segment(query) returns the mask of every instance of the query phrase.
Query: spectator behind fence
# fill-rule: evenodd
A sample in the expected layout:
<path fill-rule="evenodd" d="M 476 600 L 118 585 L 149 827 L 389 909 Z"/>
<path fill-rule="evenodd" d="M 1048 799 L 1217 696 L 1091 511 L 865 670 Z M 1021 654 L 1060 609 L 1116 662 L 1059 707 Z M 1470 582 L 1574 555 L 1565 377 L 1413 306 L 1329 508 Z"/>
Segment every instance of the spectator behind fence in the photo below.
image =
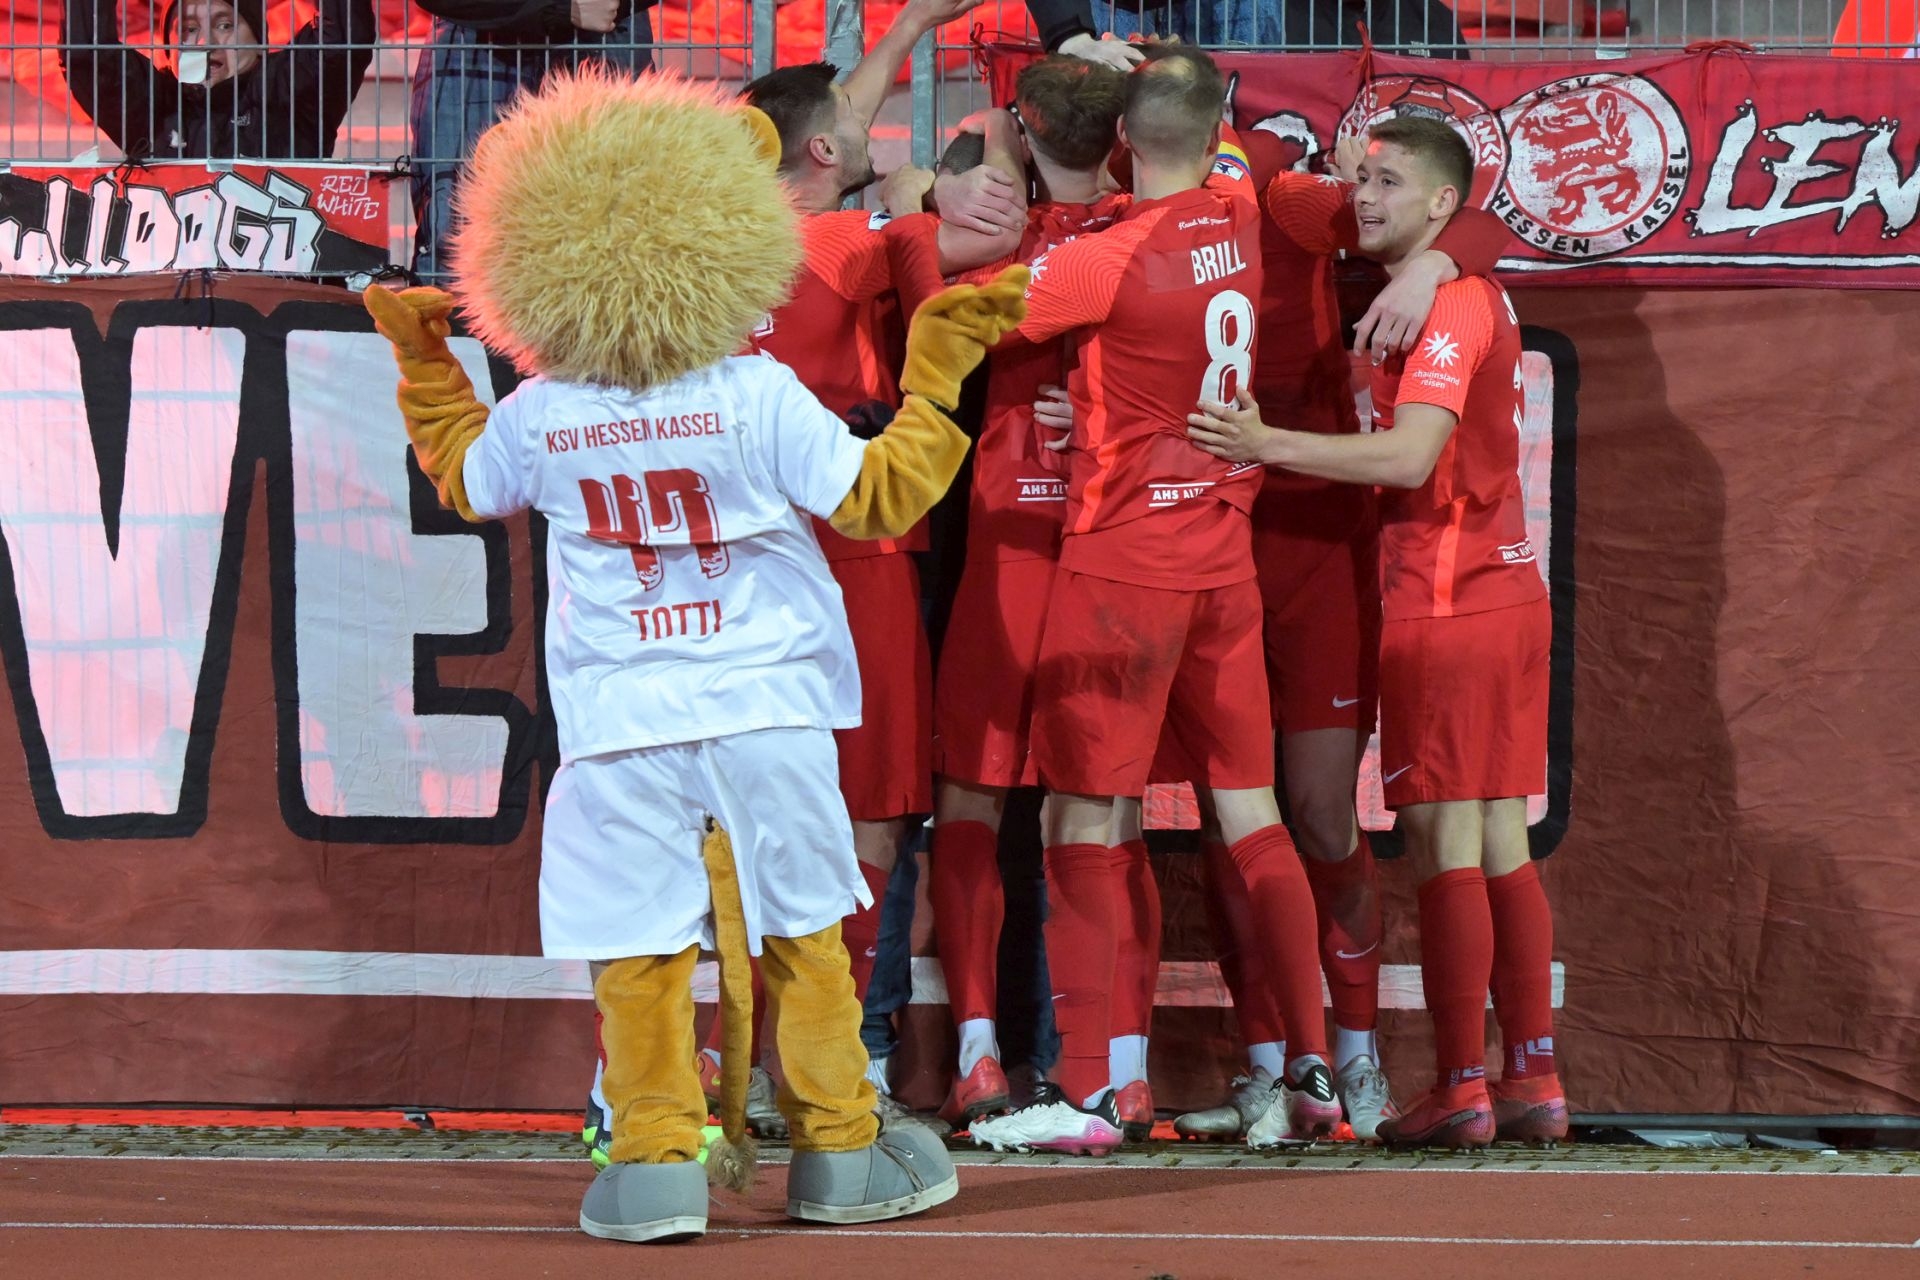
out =
<path fill-rule="evenodd" d="M 1124 42 L 1125 37 L 1153 33 L 1215 48 L 1234 45 L 1281 46 L 1298 49 L 1360 46 L 1363 22 L 1377 48 L 1395 52 L 1446 57 L 1463 57 L 1453 11 L 1440 0 L 1028 0 L 1028 7 L 1046 49 L 1127 68 L 1142 58 L 1139 49 Z"/>
<path fill-rule="evenodd" d="M 372 0 L 318 0 L 318 13 L 284 48 L 266 45 L 265 0 L 169 0 L 161 10 L 160 34 L 165 66 L 124 44 L 116 15 L 120 0 L 67 0 L 60 58 L 72 96 L 98 127 L 129 159 L 222 159 L 317 160 L 331 157 L 338 132 L 370 62 L 377 33 Z"/>
<path fill-rule="evenodd" d="M 653 34 L 647 11 L 657 0 L 419 0 L 420 7 L 435 16 L 431 44 L 415 66 L 411 118 L 414 162 L 412 192 L 417 225 L 413 269 L 419 277 L 438 277 L 446 271 L 446 248 L 451 238 L 453 191 L 478 137 L 522 90 L 536 90 L 550 71 L 597 60 L 617 70 L 641 72 L 651 68 Z"/>

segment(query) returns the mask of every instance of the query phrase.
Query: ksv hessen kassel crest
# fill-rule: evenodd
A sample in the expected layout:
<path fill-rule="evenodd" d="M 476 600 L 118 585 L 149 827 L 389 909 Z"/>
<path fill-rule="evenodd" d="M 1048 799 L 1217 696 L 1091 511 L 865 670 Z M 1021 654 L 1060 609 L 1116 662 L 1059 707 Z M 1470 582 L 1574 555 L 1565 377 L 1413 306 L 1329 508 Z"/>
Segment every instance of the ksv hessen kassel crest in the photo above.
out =
<path fill-rule="evenodd" d="M 1336 129 L 1337 139 L 1363 135 L 1372 125 L 1400 114 L 1417 114 L 1445 120 L 1466 139 L 1474 161 L 1475 173 L 1470 203 L 1484 207 L 1499 189 L 1508 166 L 1508 144 L 1497 115 L 1484 101 L 1457 85 L 1436 78 L 1395 75 L 1372 79 L 1350 106 Z"/>
<path fill-rule="evenodd" d="M 1493 206 L 1524 242 L 1562 258 L 1583 259 L 1610 255 L 1644 239 L 1672 218 L 1684 193 L 1689 161 L 1689 142 L 1677 108 L 1657 86 L 1639 76 L 1598 73 L 1562 78 L 1523 95 L 1500 113 L 1511 152 L 1504 198 Z"/>

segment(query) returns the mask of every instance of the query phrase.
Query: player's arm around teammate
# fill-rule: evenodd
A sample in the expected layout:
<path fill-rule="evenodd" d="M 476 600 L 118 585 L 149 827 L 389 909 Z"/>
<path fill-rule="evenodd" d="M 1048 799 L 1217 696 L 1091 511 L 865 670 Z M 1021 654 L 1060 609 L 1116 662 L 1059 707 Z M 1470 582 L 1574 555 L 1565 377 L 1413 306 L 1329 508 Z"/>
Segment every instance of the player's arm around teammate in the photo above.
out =
<path fill-rule="evenodd" d="M 1252 392 L 1242 389 L 1231 404 L 1204 400 L 1189 420 L 1189 437 L 1216 457 L 1237 462 L 1254 462 L 1339 482 L 1403 489 L 1416 489 L 1426 482 L 1459 421 L 1454 413 L 1428 405 L 1403 405 L 1395 410 L 1392 431 L 1337 437 L 1267 425 Z"/>
<path fill-rule="evenodd" d="M 1526 525 L 1516 472 L 1521 395 L 1518 324 L 1503 291 L 1487 281 L 1463 281 L 1443 292 L 1414 355 L 1375 367 L 1375 432 L 1334 437 L 1270 427 L 1251 398 L 1203 403 L 1190 420 L 1189 436 L 1210 453 L 1382 489 L 1386 620 L 1380 660 L 1385 799 L 1402 822 L 1421 887 L 1422 968 L 1435 1025 L 1438 1078 L 1433 1091 L 1381 1131 L 1389 1141 L 1479 1146 L 1499 1131 L 1508 1136 L 1551 1139 L 1564 1134 L 1566 1111 L 1555 1071 L 1550 1004 L 1551 915 L 1529 858 L 1524 800 L 1544 779 L 1547 658 L 1552 624 Z M 1403 118 L 1375 128 L 1356 199 L 1362 248 L 1395 272 L 1439 235 L 1471 181 L 1471 159 L 1456 133 L 1434 122 Z M 1483 1060 L 1483 999 L 1490 982 L 1507 1050 L 1504 1078 L 1489 1099 Z"/>
<path fill-rule="evenodd" d="M 1015 335 L 1037 341 L 1079 330 L 1083 340 L 1069 387 L 1076 422 L 1060 565 L 1042 638 L 1033 708 L 1033 757 L 1050 790 L 1046 848 L 1051 910 L 1046 932 L 1062 1051 L 1055 1088 L 1010 1116 L 975 1125 L 974 1140 L 991 1145 L 1097 1152 L 1116 1142 L 1111 1039 L 1121 909 L 1136 905 L 1112 875 L 1116 813 L 1148 783 L 1163 728 L 1208 785 L 1262 917 L 1263 936 L 1303 1033 L 1286 1085 L 1268 1100 L 1278 1139 L 1323 1135 L 1340 1117 L 1326 1065 L 1310 891 L 1281 826 L 1272 790 L 1272 736 L 1263 696 L 1254 707 L 1245 694 L 1264 690 L 1248 509 L 1260 478 L 1252 469 L 1221 466 L 1191 448 L 1179 431 L 1190 404 L 1250 360 L 1259 283 L 1257 202 L 1248 183 L 1211 175 L 1219 143 L 1224 84 L 1212 59 L 1188 49 L 1156 49 L 1129 79 L 1121 140 L 1131 152 L 1135 202 L 1112 229 L 1062 245 L 1036 262 L 1028 320 Z"/>

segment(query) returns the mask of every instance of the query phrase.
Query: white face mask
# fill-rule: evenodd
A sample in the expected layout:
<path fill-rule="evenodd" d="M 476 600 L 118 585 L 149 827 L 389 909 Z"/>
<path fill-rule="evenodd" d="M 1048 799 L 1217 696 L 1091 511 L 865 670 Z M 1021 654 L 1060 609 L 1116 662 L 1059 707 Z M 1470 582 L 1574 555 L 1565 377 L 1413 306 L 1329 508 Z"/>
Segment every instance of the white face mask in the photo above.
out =
<path fill-rule="evenodd" d="M 181 52 L 178 57 L 177 78 L 184 84 L 198 85 L 206 82 L 209 60 L 208 53 L 201 49 L 188 49 Z"/>

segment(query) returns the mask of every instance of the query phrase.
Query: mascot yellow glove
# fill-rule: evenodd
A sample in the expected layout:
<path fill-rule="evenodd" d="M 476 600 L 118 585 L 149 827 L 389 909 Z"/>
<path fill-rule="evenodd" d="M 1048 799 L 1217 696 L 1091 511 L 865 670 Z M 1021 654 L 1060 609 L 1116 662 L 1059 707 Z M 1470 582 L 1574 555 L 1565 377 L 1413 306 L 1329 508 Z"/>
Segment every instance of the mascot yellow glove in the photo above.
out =
<path fill-rule="evenodd" d="M 364 291 L 363 298 L 379 332 L 392 343 L 402 378 L 397 397 L 420 467 L 437 489 L 441 503 L 471 522 L 481 521 L 469 504 L 461 474 L 465 452 L 486 428 L 488 409 L 476 396 L 466 373 L 447 347 L 453 296 L 439 289 L 415 287 L 396 293 L 375 284 Z"/>
<path fill-rule="evenodd" d="M 781 159 L 783 149 L 777 127 L 766 113 L 758 108 L 748 105 L 743 108 L 743 114 L 752 136 L 756 152 L 770 165 L 777 169 Z"/>
<path fill-rule="evenodd" d="M 1013 265 L 985 286 L 957 285 L 929 298 L 913 316 L 900 385 L 906 400 L 885 431 L 867 443 L 860 471 L 850 492 L 831 516 L 830 525 L 845 536 L 866 539 L 903 536 L 938 501 L 952 482 L 964 458 L 969 441 L 948 416 L 959 400 L 962 380 L 983 360 L 986 350 L 1025 319 L 1028 268 Z"/>

